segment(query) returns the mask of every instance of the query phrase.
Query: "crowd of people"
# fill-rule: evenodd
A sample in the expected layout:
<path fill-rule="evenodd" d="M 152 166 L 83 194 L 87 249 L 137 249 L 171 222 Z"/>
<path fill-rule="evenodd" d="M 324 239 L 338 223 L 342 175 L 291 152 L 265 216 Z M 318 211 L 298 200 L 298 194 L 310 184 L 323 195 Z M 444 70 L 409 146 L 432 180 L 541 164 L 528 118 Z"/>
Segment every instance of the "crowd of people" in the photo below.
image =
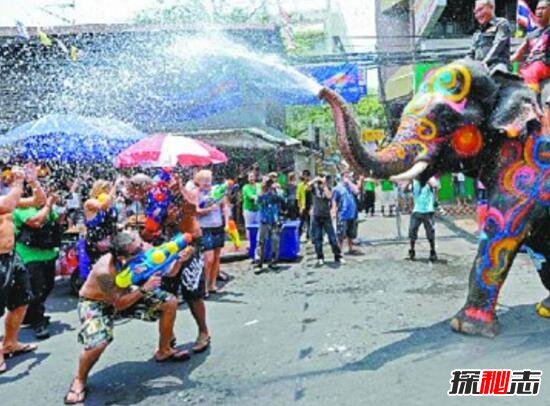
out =
<path fill-rule="evenodd" d="M 266 242 L 271 238 L 273 254 L 268 266 L 277 267 L 278 242 L 282 222 L 288 220 L 300 221 L 302 231 L 314 241 L 319 263 L 323 262 L 322 243 L 323 233 L 328 234 L 336 262 L 342 262 L 342 244 L 347 237 L 350 251 L 356 234 L 357 205 L 354 197 L 359 189 L 344 172 L 334 190 L 329 176 L 313 178 L 305 170 L 298 182 L 294 173 L 270 173 L 261 177 L 257 166 L 253 167 L 239 193 L 229 188 L 218 201 L 212 202 L 213 175 L 211 170 L 194 170 L 187 182 L 174 170 L 161 170 L 157 175 L 138 173 L 126 177 L 93 173 L 78 174 L 73 179 L 48 168 L 39 180 L 39 170 L 32 164 L 7 168 L 2 172 L 0 202 L 0 315 L 5 315 L 5 332 L 0 355 L 0 373 L 7 371 L 9 358 L 37 350 L 36 344 L 24 344 L 17 340 L 21 326 L 26 324 L 33 328 L 37 339 L 49 338 L 49 318 L 45 313 L 47 299 L 54 286 L 57 262 L 63 237 L 70 229 L 79 234 L 79 273 L 82 280 L 77 308 L 80 325 L 78 339 L 83 346 L 78 367 L 65 400 L 69 404 L 82 402 L 86 396 L 86 383 L 90 370 L 113 339 L 114 319 L 122 317 L 159 322 L 159 341 L 154 357 L 157 362 L 184 361 L 190 357 L 190 352 L 177 350 L 174 324 L 179 297 L 186 301 L 197 326 L 197 339 L 191 351 L 198 353 L 207 350 L 211 339 L 206 317 L 205 297 L 218 293 L 217 280 L 228 276 L 220 273 L 221 252 L 226 240 L 226 227 L 230 219 L 243 215 L 246 225 L 258 224 L 258 249 L 254 259 L 259 271 L 263 269 Z M 189 234 L 192 241 L 162 275 L 154 274 L 141 285 L 120 288 L 116 282 L 117 275 L 135 258 L 151 247 L 169 241 L 179 233 Z M 331 221 L 335 215 L 337 219 L 337 238 Z"/>
<path fill-rule="evenodd" d="M 116 173 L 75 173 L 73 178 L 55 170 L 28 164 L 7 168 L 2 172 L 0 200 L 0 316 L 5 315 L 5 331 L 0 354 L 0 374 L 8 370 L 9 358 L 37 350 L 37 345 L 21 343 L 17 338 L 24 323 L 32 328 L 37 339 L 48 339 L 50 318 L 46 314 L 47 299 L 53 288 L 63 240 L 71 232 L 77 234 L 78 274 L 81 279 L 77 312 L 80 323 L 78 338 L 83 347 L 76 372 L 64 402 L 70 404 L 82 402 L 86 397 L 86 383 L 91 369 L 113 339 L 114 319 L 130 318 L 159 322 L 159 341 L 153 357 L 158 362 L 184 361 L 210 347 L 211 335 L 207 322 L 205 298 L 219 293 L 218 281 L 229 277 L 220 270 L 221 253 L 226 242 L 227 224 L 236 220 L 244 231 L 257 227 L 257 248 L 251 259 L 255 273 L 259 274 L 278 267 L 281 232 L 284 225 L 292 224 L 303 243 L 310 243 L 314 247 L 317 267 L 325 265 L 324 239 L 328 241 L 335 263 L 344 264 L 344 254 L 361 255 L 357 245 L 359 213 L 363 209 L 367 218 L 375 214 L 374 205 L 378 194 L 382 215 L 391 215 L 399 205 L 394 199 L 400 192 L 412 194 L 414 203 L 410 234 L 412 259 L 418 226 L 424 224 L 431 247 L 430 260 L 436 260 L 433 221 L 435 188 L 414 182 L 410 187 L 358 176 L 346 170 L 313 176 L 308 169 L 301 172 L 283 171 L 261 174 L 257 165 L 235 177 L 238 187 L 219 188 L 233 183 L 214 184 L 214 175 L 211 170 L 199 169 L 187 172 L 166 168 L 150 172 L 121 175 Z M 181 234 L 189 235 L 190 243 L 163 272 L 154 274 L 142 283 L 122 288 L 117 283 L 117 276 L 135 259 L 151 248 L 161 246 Z M 186 302 L 197 327 L 197 337 L 191 352 L 176 348 L 177 333 L 174 329 L 177 306 L 181 300 Z M 266 251 L 270 242 L 272 255 Z"/>

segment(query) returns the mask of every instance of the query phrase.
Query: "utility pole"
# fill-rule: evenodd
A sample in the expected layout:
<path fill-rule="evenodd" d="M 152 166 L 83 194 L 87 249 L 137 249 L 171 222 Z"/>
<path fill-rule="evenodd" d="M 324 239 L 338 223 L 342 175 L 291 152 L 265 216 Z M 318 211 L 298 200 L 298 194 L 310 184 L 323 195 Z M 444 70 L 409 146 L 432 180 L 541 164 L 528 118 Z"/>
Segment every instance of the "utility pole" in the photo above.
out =
<path fill-rule="evenodd" d="M 416 86 L 415 82 L 415 77 L 414 72 L 416 64 L 416 48 L 417 44 L 416 31 L 416 24 L 415 17 L 416 19 L 415 10 L 415 0 L 409 0 L 410 30 L 411 34 L 410 39 L 410 44 L 412 56 L 413 76 L 413 92 Z"/>

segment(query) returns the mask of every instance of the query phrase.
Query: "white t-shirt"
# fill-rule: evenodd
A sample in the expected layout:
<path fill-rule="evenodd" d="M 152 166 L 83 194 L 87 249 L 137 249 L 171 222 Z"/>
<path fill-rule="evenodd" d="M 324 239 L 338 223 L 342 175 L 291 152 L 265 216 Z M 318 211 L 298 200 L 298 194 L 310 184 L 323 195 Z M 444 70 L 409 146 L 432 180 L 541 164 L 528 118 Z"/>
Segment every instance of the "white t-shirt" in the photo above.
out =
<path fill-rule="evenodd" d="M 185 185 L 185 189 L 188 191 L 192 191 L 196 189 L 196 186 L 193 180 L 189 180 Z"/>
<path fill-rule="evenodd" d="M 67 201 L 66 206 L 67 204 L 67 209 L 79 209 L 81 206 L 81 197 L 80 193 L 74 192 L 72 193 L 71 193 L 69 198 Z"/>

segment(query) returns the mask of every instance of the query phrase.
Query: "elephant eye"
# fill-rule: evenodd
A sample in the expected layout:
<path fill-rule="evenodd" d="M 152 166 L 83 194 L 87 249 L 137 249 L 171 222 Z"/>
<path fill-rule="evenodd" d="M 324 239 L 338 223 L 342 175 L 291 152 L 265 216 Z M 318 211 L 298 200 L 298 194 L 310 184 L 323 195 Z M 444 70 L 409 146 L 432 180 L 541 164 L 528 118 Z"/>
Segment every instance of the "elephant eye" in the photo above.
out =
<path fill-rule="evenodd" d="M 425 141 L 430 141 L 437 137 L 438 133 L 437 127 L 434 122 L 427 118 L 421 118 L 418 123 L 416 127 L 416 135 L 421 139 Z"/>

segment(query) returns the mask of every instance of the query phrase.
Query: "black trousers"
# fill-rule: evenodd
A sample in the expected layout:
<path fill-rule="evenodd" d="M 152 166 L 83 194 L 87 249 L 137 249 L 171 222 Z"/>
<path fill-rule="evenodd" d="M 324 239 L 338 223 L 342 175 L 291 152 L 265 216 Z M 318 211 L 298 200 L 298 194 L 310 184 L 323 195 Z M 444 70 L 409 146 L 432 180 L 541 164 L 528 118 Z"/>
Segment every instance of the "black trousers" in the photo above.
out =
<path fill-rule="evenodd" d="M 429 241 L 433 241 L 435 239 L 434 218 L 434 213 L 421 213 L 413 212 L 410 217 L 409 236 L 410 241 L 416 241 L 418 237 L 418 231 L 420 226 L 423 225 L 426 232 L 426 236 Z"/>
<path fill-rule="evenodd" d="M 306 208 L 303 213 L 300 217 L 299 236 L 302 236 L 305 231 L 306 235 L 307 239 L 311 239 L 311 225 L 310 208 Z"/>
<path fill-rule="evenodd" d="M 56 259 L 48 261 L 31 262 L 26 265 L 30 278 L 31 289 L 34 297 L 32 301 L 29 303 L 24 322 L 34 327 L 38 327 L 44 323 L 45 303 L 54 286 L 55 280 L 55 267 Z"/>
<path fill-rule="evenodd" d="M 365 191 L 364 194 L 364 206 L 365 214 L 369 213 L 374 214 L 375 210 L 375 192 L 373 191 Z"/>

